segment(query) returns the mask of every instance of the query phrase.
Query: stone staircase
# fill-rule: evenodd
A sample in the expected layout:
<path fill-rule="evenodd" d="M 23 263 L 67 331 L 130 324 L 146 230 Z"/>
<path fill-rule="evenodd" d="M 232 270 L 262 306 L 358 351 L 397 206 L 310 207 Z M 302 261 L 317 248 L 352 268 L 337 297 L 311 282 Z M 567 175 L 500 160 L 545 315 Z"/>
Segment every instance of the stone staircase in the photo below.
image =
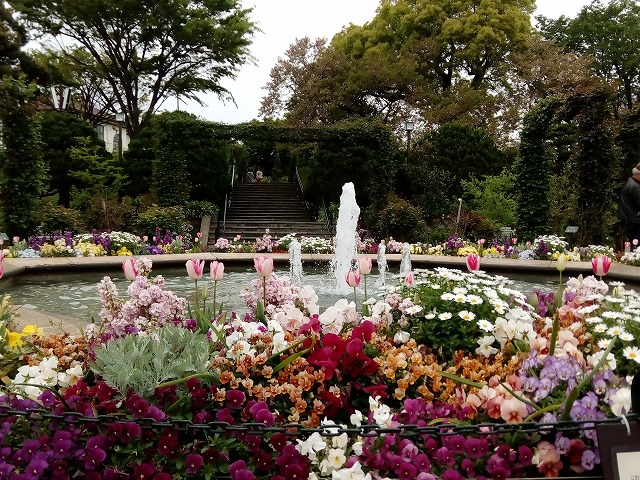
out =
<path fill-rule="evenodd" d="M 330 234 L 325 224 L 314 221 L 310 212 L 305 205 L 302 195 L 297 185 L 292 183 L 274 183 L 268 182 L 254 183 L 242 182 L 234 185 L 226 215 L 226 221 L 223 226 L 223 212 L 220 212 L 219 230 L 216 236 L 231 240 L 239 234 L 244 241 L 255 241 L 257 237 L 262 237 L 268 228 L 272 238 L 279 238 L 291 233 L 296 233 L 298 238 L 306 236 L 329 238 Z M 210 247 L 215 243 L 217 225 L 211 225 L 209 240 Z"/>

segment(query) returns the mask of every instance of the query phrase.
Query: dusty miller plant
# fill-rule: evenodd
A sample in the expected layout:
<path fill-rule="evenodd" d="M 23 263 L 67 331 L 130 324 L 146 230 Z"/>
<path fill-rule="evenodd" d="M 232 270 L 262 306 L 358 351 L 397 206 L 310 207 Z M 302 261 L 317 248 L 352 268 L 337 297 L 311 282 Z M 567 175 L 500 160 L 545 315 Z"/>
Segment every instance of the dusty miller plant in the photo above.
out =
<path fill-rule="evenodd" d="M 211 374 L 209 359 L 210 355 L 210 344 L 206 335 L 190 331 L 184 328 L 168 325 L 144 335 L 129 335 L 124 338 L 111 340 L 95 349 L 95 360 L 90 364 L 90 368 L 103 378 L 105 382 L 125 395 L 130 388 L 143 397 L 152 397 L 157 386 L 164 382 L 194 375 Z"/>

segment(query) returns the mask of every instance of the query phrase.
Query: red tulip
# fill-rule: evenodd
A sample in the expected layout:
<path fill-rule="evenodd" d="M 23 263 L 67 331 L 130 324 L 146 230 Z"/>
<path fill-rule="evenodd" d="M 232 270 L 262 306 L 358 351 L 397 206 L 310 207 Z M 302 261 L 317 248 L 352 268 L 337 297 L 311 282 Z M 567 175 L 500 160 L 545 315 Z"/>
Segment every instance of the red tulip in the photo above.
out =
<path fill-rule="evenodd" d="M 479 256 L 475 254 L 471 254 L 466 257 L 466 261 L 467 269 L 471 272 L 478 271 L 480 268 L 480 258 Z"/>
<path fill-rule="evenodd" d="M 186 267 L 188 275 L 191 279 L 196 280 L 202 277 L 204 269 L 205 261 L 196 259 L 191 259 L 186 262 Z"/>
<path fill-rule="evenodd" d="M 259 276 L 262 277 L 269 277 L 274 269 L 273 258 L 264 256 L 262 256 L 254 259 L 254 265 Z"/>
<path fill-rule="evenodd" d="M 360 276 L 360 272 L 357 270 L 350 270 L 346 273 L 345 278 L 346 282 L 348 286 L 352 288 L 356 288 L 360 283 L 361 278 Z"/>
<path fill-rule="evenodd" d="M 602 255 L 596 257 L 592 259 L 592 267 L 595 274 L 601 277 L 607 274 L 610 268 L 612 262 L 610 258 L 606 255 Z"/>
<path fill-rule="evenodd" d="M 139 274 L 139 273 L 136 267 L 136 259 L 127 259 L 122 265 L 123 270 L 126 278 L 131 281 L 134 281 Z"/>
<path fill-rule="evenodd" d="M 214 281 L 218 281 L 222 280 L 224 272 L 224 265 L 222 262 L 214 261 L 210 263 L 210 276 Z"/>
<path fill-rule="evenodd" d="M 359 270 L 362 275 L 368 275 L 371 273 L 372 267 L 372 259 L 368 257 L 360 257 L 359 256 L 358 261 Z"/>

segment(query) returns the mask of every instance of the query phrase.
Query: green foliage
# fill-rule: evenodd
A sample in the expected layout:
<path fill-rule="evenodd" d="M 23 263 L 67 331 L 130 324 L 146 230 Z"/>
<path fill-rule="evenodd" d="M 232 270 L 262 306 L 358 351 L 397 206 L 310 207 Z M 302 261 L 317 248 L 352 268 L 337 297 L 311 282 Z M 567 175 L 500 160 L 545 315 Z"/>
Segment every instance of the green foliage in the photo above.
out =
<path fill-rule="evenodd" d="M 81 47 L 94 58 L 85 74 L 95 76 L 97 86 L 110 85 L 103 97 L 109 99 L 113 90 L 117 91 L 117 103 L 114 108 L 126 114 L 126 130 L 133 139 L 166 99 L 179 95 L 182 100 L 187 99 L 198 101 L 197 94 L 209 92 L 225 97 L 229 93 L 220 83 L 223 78 L 232 76 L 240 65 L 248 59 L 250 39 L 256 28 L 249 18 L 250 9 L 241 8 L 239 0 L 216 1 L 202 0 L 168 0 L 162 3 L 146 0 L 135 2 L 103 2 L 97 5 L 91 0 L 60 2 L 56 0 L 11 0 L 11 5 L 42 34 L 62 38 L 74 38 L 73 42 L 58 42 L 64 46 L 60 55 L 66 55 L 71 62 L 74 51 Z M 76 62 L 82 66 L 82 57 Z"/>
<path fill-rule="evenodd" d="M 387 200 L 387 206 L 380 212 L 377 227 L 379 233 L 381 237 L 392 237 L 399 241 L 420 241 L 424 240 L 427 232 L 426 224 L 423 218 L 422 210 L 403 199 L 391 194 Z"/>
<path fill-rule="evenodd" d="M 168 230 L 175 233 L 184 235 L 190 233 L 191 228 L 184 211 L 183 207 L 179 206 L 169 207 L 162 207 L 154 205 L 139 214 L 136 223 L 136 231 L 141 235 L 146 235 L 150 236 L 155 234 L 156 228 L 163 230 Z"/>
<path fill-rule="evenodd" d="M 36 213 L 36 217 L 39 223 L 39 231 L 45 234 L 50 234 L 56 231 L 63 231 L 80 232 L 85 231 L 87 227 L 80 212 L 78 210 L 65 207 L 62 205 L 57 205 L 50 201 L 43 201 L 40 205 Z"/>
<path fill-rule="evenodd" d="M 558 174 L 552 175 L 550 179 L 549 202 L 550 231 L 548 233 L 564 236 L 564 231 L 567 225 L 576 225 L 578 216 L 578 192 L 575 188 L 575 182 L 573 177 L 573 173 L 576 168 L 573 160 L 569 160 L 565 164 L 562 171 Z"/>
<path fill-rule="evenodd" d="M 453 191 L 450 172 L 444 168 L 430 166 L 425 156 L 419 152 L 414 152 L 409 159 L 399 171 L 394 190 L 401 196 L 411 199 L 413 204 L 420 207 L 426 219 L 440 219 L 454 210 L 457 204 L 456 196 Z"/>
<path fill-rule="evenodd" d="M 608 2 L 594 2 L 583 7 L 576 17 L 572 19 L 562 16 L 556 20 L 541 18 L 541 29 L 546 38 L 556 41 L 567 49 L 592 58 L 592 67 L 601 77 L 615 81 L 618 85 L 617 104 L 632 109 L 638 99 L 640 75 L 640 56 L 636 40 L 640 37 L 640 5 L 634 0 L 612 0 Z"/>
<path fill-rule="evenodd" d="M 94 196 L 87 199 L 82 211 L 84 219 L 90 230 L 95 229 L 102 231 L 111 230 L 134 231 L 136 225 L 135 220 L 140 209 L 139 201 L 126 196 L 120 200 L 113 198 L 106 198 L 99 196 Z"/>
<path fill-rule="evenodd" d="M 210 202 L 204 201 L 189 201 L 185 203 L 184 208 L 185 216 L 190 219 L 198 219 L 206 216 L 217 217 L 218 211 L 218 207 L 214 204 Z"/>
<path fill-rule="evenodd" d="M 45 193 L 47 176 L 46 167 L 43 161 L 40 138 L 40 125 L 33 115 L 34 105 L 37 89 L 35 83 L 28 84 L 21 78 L 3 77 L 0 81 L 0 117 L 3 127 L 2 133 L 4 148 L 0 150 L 0 198 L 3 206 L 5 227 L 10 236 L 16 235 L 23 237 L 34 232 L 37 225 L 35 214 L 40 197 Z"/>
<path fill-rule="evenodd" d="M 500 231 L 500 224 L 478 212 L 462 212 L 460 218 L 459 224 L 454 232 L 458 235 L 476 240 L 481 239 L 490 239 L 497 238 Z M 457 220 L 457 214 L 455 220 L 451 214 L 448 219 L 453 226 Z"/>
<path fill-rule="evenodd" d="M 130 388 L 144 398 L 152 398 L 156 387 L 164 382 L 198 374 L 212 373 L 209 366 L 210 343 L 205 334 L 195 333 L 179 326 L 167 325 L 147 335 L 128 335 L 124 338 L 110 340 L 94 349 L 95 360 L 90 363 L 90 368 L 104 379 L 106 383 L 116 389 L 124 396 Z"/>
<path fill-rule="evenodd" d="M 73 186 L 81 189 L 86 187 L 83 181 L 72 173 L 95 167 L 95 162 L 90 166 L 85 159 L 87 155 L 80 155 L 79 151 L 89 152 L 101 162 L 110 160 L 111 156 L 106 150 L 103 142 L 99 140 L 95 129 L 87 122 L 83 121 L 68 113 L 53 111 L 43 111 L 38 114 L 41 127 L 43 158 L 48 167 L 50 176 L 50 194 L 59 194 L 59 204 L 69 207 L 71 198 L 71 190 Z M 99 181 L 103 179 L 95 179 Z"/>
<path fill-rule="evenodd" d="M 464 190 L 464 197 L 469 199 L 469 208 L 496 223 L 505 226 L 515 225 L 515 215 L 517 204 L 513 197 L 514 193 L 514 178 L 512 174 L 507 171 L 503 171 L 500 175 L 494 176 L 488 176 L 481 180 L 473 178 L 469 181 L 462 180 L 462 186 Z"/>

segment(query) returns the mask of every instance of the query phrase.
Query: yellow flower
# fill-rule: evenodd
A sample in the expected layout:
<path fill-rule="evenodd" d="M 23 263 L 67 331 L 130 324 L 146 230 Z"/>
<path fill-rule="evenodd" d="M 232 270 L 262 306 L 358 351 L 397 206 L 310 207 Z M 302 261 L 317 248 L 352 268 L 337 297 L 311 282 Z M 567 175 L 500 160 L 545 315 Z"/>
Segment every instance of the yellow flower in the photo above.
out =
<path fill-rule="evenodd" d="M 41 337 L 43 333 L 43 329 L 42 328 L 38 328 L 34 325 L 28 325 L 23 328 L 21 335 L 24 336 L 34 335 L 40 337 Z"/>
<path fill-rule="evenodd" d="M 18 332 L 13 332 L 9 331 L 8 334 L 8 344 L 9 348 L 14 349 L 15 349 L 23 345 L 22 336 L 22 334 Z"/>

